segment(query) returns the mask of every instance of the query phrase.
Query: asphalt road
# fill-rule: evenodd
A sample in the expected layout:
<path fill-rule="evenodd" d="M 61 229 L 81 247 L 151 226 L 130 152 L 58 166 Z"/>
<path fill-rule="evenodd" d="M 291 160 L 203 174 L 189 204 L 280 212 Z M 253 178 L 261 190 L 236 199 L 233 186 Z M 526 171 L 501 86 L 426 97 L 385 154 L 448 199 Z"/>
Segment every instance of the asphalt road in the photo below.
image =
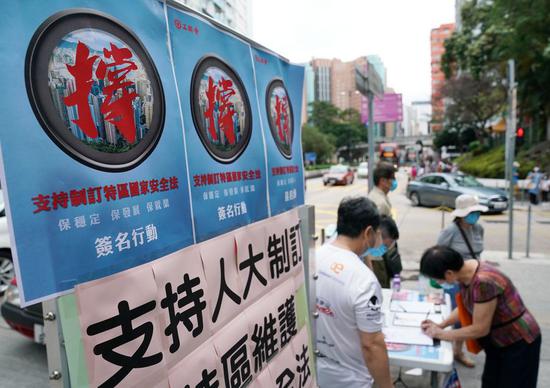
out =
<path fill-rule="evenodd" d="M 389 195 L 392 205 L 396 212 L 397 220 L 401 236 L 399 243 L 401 254 L 405 260 L 418 262 L 423 251 L 430 246 L 435 244 L 443 225 L 448 225 L 452 220 L 449 213 L 441 212 L 435 208 L 413 207 L 405 195 L 407 181 L 406 174 L 398 173 L 398 189 Z M 338 204 L 344 196 L 367 195 L 367 179 L 356 179 L 352 185 L 342 186 L 323 186 L 321 178 L 307 180 L 306 203 L 315 206 L 316 226 L 317 232 L 320 236 L 321 229 L 336 222 Z M 506 254 L 508 237 L 508 212 L 502 214 L 481 216 L 481 222 L 485 230 L 485 255 L 488 259 L 492 256 L 499 257 Z M 530 251 L 534 257 L 550 253 L 550 206 L 539 206 L 533 209 Z M 527 234 L 527 212 L 524 205 L 520 204 L 515 207 L 514 232 L 514 257 L 521 257 L 525 256 Z"/>

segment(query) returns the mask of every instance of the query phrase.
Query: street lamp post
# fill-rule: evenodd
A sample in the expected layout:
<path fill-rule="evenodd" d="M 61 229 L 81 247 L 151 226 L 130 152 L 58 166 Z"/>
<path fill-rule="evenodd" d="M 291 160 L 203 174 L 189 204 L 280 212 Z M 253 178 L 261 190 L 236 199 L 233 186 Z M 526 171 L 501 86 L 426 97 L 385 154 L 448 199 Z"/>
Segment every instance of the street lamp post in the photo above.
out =
<path fill-rule="evenodd" d="M 508 182 L 509 204 L 508 237 L 508 258 L 513 259 L 513 226 L 514 204 L 513 166 L 515 151 L 516 121 L 516 94 L 515 71 L 515 60 L 509 60 L 508 63 L 508 114 L 506 138 L 506 179 Z"/>
<path fill-rule="evenodd" d="M 358 91 L 367 97 L 368 101 L 368 110 L 369 114 L 368 121 L 368 146 L 369 150 L 368 163 L 368 191 L 370 192 L 374 187 L 374 181 L 372 172 L 374 169 L 374 160 L 375 156 L 374 152 L 375 144 L 374 117 L 374 96 L 381 97 L 384 93 L 384 87 L 380 77 L 371 63 L 367 61 L 366 66 L 364 70 L 356 67 L 356 87 Z"/>
<path fill-rule="evenodd" d="M 368 179 L 368 193 L 374 188 L 374 179 L 373 175 L 374 165 L 374 151 L 375 143 L 374 139 L 375 135 L 374 124 L 374 94 L 370 89 L 367 93 L 368 103 L 368 110 L 369 114 L 368 119 Z"/>

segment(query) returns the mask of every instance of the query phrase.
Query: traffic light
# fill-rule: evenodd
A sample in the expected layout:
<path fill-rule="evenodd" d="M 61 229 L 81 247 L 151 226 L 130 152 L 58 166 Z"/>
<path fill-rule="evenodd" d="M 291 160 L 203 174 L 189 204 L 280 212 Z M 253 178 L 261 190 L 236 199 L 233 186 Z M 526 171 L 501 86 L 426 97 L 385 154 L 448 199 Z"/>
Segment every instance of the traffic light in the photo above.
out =
<path fill-rule="evenodd" d="M 525 132 L 523 128 L 522 127 L 518 127 L 516 131 L 516 148 L 523 146 L 524 142 L 524 138 Z"/>

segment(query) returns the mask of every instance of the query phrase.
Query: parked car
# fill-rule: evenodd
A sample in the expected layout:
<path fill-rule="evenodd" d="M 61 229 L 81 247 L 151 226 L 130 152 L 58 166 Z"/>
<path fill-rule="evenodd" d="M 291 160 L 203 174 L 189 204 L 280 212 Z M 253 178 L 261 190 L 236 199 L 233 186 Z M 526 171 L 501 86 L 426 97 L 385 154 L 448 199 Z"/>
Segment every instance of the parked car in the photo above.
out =
<path fill-rule="evenodd" d="M 350 167 L 345 165 L 335 165 L 330 167 L 329 172 L 323 175 L 323 185 L 333 184 L 335 185 L 340 184 L 345 185 L 353 183 L 354 179 L 354 174 Z"/>
<path fill-rule="evenodd" d="M 3 199 L 2 191 L 0 188 L 0 296 L 4 293 L 15 275 L 15 271 L 12 258 L 11 250 L 9 233 L 5 209 L 5 205 Z"/>
<path fill-rule="evenodd" d="M 3 301 L 0 308 L 0 312 L 5 321 L 11 328 L 25 336 L 31 338 L 37 343 L 44 344 L 45 342 L 42 304 L 38 303 L 24 308 L 21 308 L 19 291 L 15 277 L 10 283 L 4 294 Z"/>
<path fill-rule="evenodd" d="M 358 167 L 357 172 L 357 177 L 360 178 L 367 178 L 368 176 L 368 162 L 361 162 Z"/>
<path fill-rule="evenodd" d="M 451 208 L 455 208 L 455 198 L 462 194 L 470 194 L 478 197 L 481 204 L 489 208 L 489 213 L 499 213 L 508 209 L 508 198 L 505 192 L 499 189 L 487 187 L 483 185 L 472 176 L 460 174 L 441 173 L 423 175 L 416 180 L 409 182 L 407 189 L 407 196 L 411 201 L 414 206 L 445 206 Z"/>

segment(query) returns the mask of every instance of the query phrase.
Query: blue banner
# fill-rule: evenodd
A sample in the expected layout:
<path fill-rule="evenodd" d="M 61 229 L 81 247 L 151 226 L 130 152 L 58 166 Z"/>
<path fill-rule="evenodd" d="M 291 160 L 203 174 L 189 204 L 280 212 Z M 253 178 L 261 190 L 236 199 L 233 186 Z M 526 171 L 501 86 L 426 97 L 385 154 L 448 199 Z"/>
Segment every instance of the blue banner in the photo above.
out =
<path fill-rule="evenodd" d="M 214 236 L 268 217 L 264 144 L 258 110 L 253 65 L 251 60 L 250 45 L 182 11 L 169 7 L 167 16 L 173 53 L 173 58 L 183 115 L 191 183 L 191 195 L 197 240 L 203 241 Z"/>
<path fill-rule="evenodd" d="M 162 1 L 148 0 L 107 2 L 98 0 L 56 0 L 1 3 L 0 8 L 5 18 L 0 28 L 2 35 L 17 38 L 0 41 L 3 123 L 0 131 L 2 182 L 18 279 L 24 306 L 69 291 L 77 284 L 120 272 L 303 203 L 303 178 L 300 143 L 300 117 L 304 68 L 291 65 L 270 54 L 255 50 L 253 44 L 217 27 L 194 14 L 167 7 Z M 266 112 L 266 93 L 270 93 L 274 112 Z M 272 118 L 275 138 L 270 130 L 269 114 Z M 254 57 L 269 61 L 266 67 Z"/>
<path fill-rule="evenodd" d="M 34 302 L 50 295 L 72 289 L 75 284 L 105 276 L 147 262 L 193 243 L 187 176 L 180 117 L 168 49 L 165 44 L 166 32 L 162 3 L 153 1 L 118 2 L 88 1 L 27 1 L 18 3 L 2 2 L 0 9 L 8 19 L 1 26 L 2 35 L 18 39 L 2 39 L 0 46 L 3 68 L 1 80 L 5 92 L 0 96 L 5 124 L 0 129 L 5 180 L 3 188 L 9 199 L 9 208 L 16 253 L 19 283 L 25 303 Z"/>
<path fill-rule="evenodd" d="M 292 65 L 265 51 L 252 48 L 259 105 L 266 142 L 269 192 L 272 216 L 281 213 L 304 203 L 304 182 L 301 137 L 301 121 L 302 93 L 304 78 L 304 67 Z"/>

